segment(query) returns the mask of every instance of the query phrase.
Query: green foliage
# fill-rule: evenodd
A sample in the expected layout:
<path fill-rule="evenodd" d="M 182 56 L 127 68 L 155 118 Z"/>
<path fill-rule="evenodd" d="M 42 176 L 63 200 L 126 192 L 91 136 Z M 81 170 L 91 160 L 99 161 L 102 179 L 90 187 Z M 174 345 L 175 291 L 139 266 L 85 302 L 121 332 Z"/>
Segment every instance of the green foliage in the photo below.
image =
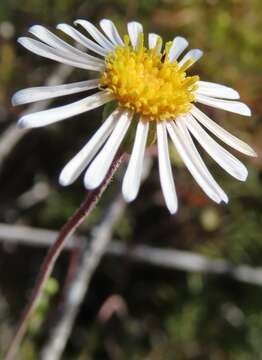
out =
<path fill-rule="evenodd" d="M 41 327 L 45 319 L 47 314 L 50 307 L 50 303 L 52 299 L 57 293 L 59 289 L 59 285 L 57 281 L 53 278 L 49 278 L 43 290 L 43 292 L 35 310 L 30 321 L 29 327 L 28 330 L 29 336 L 34 336 L 38 334 L 41 330 Z"/>
<path fill-rule="evenodd" d="M 202 79 L 228 84 L 238 89 L 243 98 L 252 108 L 254 115 L 250 120 L 218 111 L 208 112 L 217 122 L 255 147 L 259 155 L 258 160 L 250 161 L 242 157 L 249 170 L 249 177 L 247 183 L 240 183 L 226 175 L 205 157 L 213 174 L 230 197 L 230 204 L 218 206 L 209 201 L 190 177 L 174 149 L 170 146 L 180 209 L 174 217 L 169 216 L 163 204 L 156 161 L 153 169 L 136 202 L 130 204 L 127 211 L 115 229 L 114 237 L 132 244 L 147 244 L 194 251 L 213 258 L 224 258 L 236 264 L 262 265 L 262 236 L 261 138 L 262 134 L 261 116 L 262 26 L 262 3 L 258 0 L 178 0 L 110 0 L 85 1 L 75 0 L 0 0 L 0 116 L 2 117 L 2 106 L 11 116 L 0 124 L 3 129 L 16 117 L 20 110 L 10 108 L 10 96 L 18 88 L 42 84 L 54 66 L 51 62 L 32 56 L 15 43 L 15 37 L 23 35 L 31 24 L 38 23 L 54 28 L 57 23 L 69 22 L 81 17 L 95 22 L 104 17 L 113 18 L 122 33 L 126 32 L 126 18 L 142 21 L 146 30 L 159 33 L 168 41 L 178 34 L 188 37 L 191 46 L 202 48 L 206 55 L 192 69 L 192 73 L 199 73 Z M 126 259 L 107 257 L 96 274 L 72 334 L 64 359 L 193 360 L 201 359 L 236 360 L 262 359 L 262 288 L 239 283 L 223 277 L 179 272 L 135 264 Z M 115 103 L 105 106 L 103 115 L 98 110 L 45 131 L 35 130 L 17 148 L 4 166 L 1 176 L 2 209 L 8 208 L 1 221 L 19 222 L 45 228 L 59 228 L 74 211 L 86 193 L 81 180 L 70 188 L 62 189 L 57 186 L 58 171 L 90 137 L 101 123 L 115 108 Z M 0 326 L 0 339 L 16 315 L 12 315 L 12 308 L 21 307 L 21 283 L 26 285 L 28 274 L 33 284 L 36 274 L 30 274 L 31 266 L 37 270 L 43 258 L 33 250 L 28 259 L 25 273 L 20 273 L 21 264 L 7 255 L 10 271 L 2 270 L 3 293 L 10 298 L 10 314 L 4 316 Z M 21 359 L 32 360 L 38 359 L 48 313 L 53 311 L 52 302 L 59 289 L 56 280 L 50 279 L 30 324 L 30 330 L 22 348 Z M 52 191 L 45 201 L 29 210 L 12 209 L 13 199 L 32 187 L 32 175 L 42 174 L 52 186 Z M 126 314 L 103 321 L 97 315 L 107 298 L 116 293 L 120 295 L 128 310 Z M 97 207 L 89 220 L 89 225 L 97 223 L 119 184 L 116 179 L 107 191 L 101 205 Z M 131 152 L 135 125 L 135 121 L 124 149 Z M 58 268 L 61 274 L 66 273 L 67 266 L 62 261 Z M 2 26 L 5 21 L 13 28 L 14 34 Z M 150 143 L 154 140 L 155 130 L 152 125 Z M 78 72 L 71 77 L 80 81 Z M 15 269 L 15 276 L 11 277 L 11 268 Z M 24 299 L 28 290 L 24 285 Z M 84 226 L 81 232 L 88 234 Z M 5 346 L 0 340 L 1 349 Z"/>

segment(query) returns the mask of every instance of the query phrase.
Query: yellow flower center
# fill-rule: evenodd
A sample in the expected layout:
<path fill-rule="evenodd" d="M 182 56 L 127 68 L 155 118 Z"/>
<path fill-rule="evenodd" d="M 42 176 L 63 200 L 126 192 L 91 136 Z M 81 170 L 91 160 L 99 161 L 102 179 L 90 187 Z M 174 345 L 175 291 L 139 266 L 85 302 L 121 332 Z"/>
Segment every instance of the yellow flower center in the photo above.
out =
<path fill-rule="evenodd" d="M 124 107 L 144 116 L 148 120 L 170 120 L 189 111 L 195 99 L 194 92 L 197 88 L 196 82 L 199 80 L 199 76 L 186 76 L 186 70 L 193 63 L 189 59 L 184 65 L 180 66 L 177 61 L 169 62 L 168 56 L 171 43 L 167 43 L 163 53 L 159 53 L 160 37 L 154 49 L 146 49 L 144 46 L 144 39 L 143 34 L 140 34 L 139 45 L 135 50 L 130 44 L 129 36 L 125 36 L 125 45 L 116 47 L 115 51 L 109 54 L 105 59 L 106 67 L 100 79 L 100 85 L 114 95 L 120 106 Z"/>

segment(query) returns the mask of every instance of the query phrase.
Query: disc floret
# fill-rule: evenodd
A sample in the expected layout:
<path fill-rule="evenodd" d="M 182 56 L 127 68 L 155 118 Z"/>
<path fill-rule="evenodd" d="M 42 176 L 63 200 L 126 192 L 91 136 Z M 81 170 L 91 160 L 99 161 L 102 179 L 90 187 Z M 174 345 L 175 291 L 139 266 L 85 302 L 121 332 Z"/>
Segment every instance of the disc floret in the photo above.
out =
<path fill-rule="evenodd" d="M 125 37 L 125 42 L 124 46 L 118 46 L 115 51 L 109 54 L 106 59 L 106 68 L 100 79 L 100 85 L 112 93 L 121 106 L 127 108 L 149 120 L 161 120 L 176 119 L 176 117 L 190 111 L 192 104 L 195 100 L 194 91 L 197 87 L 198 76 L 186 76 L 186 70 L 191 64 L 191 60 L 187 61 L 183 66 L 179 66 L 177 61 L 169 62 L 168 57 L 170 47 L 170 43 L 167 43 L 162 54 L 159 50 L 160 42 L 152 49 L 145 48 L 143 35 L 141 32 L 137 49 L 133 49 L 128 36 Z"/>

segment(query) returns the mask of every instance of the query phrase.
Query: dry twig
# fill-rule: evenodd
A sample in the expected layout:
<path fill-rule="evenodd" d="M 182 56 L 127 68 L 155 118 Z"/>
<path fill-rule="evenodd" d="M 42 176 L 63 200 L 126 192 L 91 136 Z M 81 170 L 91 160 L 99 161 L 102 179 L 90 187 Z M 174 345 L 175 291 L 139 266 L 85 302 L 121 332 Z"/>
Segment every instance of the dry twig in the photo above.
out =
<path fill-rule="evenodd" d="M 112 204 L 103 221 L 94 229 L 88 250 L 84 252 L 82 259 L 78 267 L 78 270 L 75 277 L 68 288 L 65 297 L 65 301 L 62 305 L 62 312 L 58 321 L 51 332 L 50 338 L 44 347 L 40 358 L 43 360 L 56 360 L 60 359 L 72 330 L 77 314 L 87 292 L 89 287 L 90 281 L 98 265 L 106 250 L 111 239 L 114 226 L 122 215 L 125 207 L 125 205 L 121 197 L 118 197 Z"/>
<path fill-rule="evenodd" d="M 220 275 L 227 275 L 238 281 L 255 285 L 262 286 L 262 267 L 255 268 L 244 264 L 238 265 L 234 265 L 227 261 L 222 259 L 210 259 L 205 256 L 191 252 L 171 249 L 165 249 L 143 245 L 136 245 L 131 249 L 126 247 L 126 245 L 118 241 L 112 241 L 106 253 L 110 255 L 121 256 L 128 256 L 131 260 L 165 268 L 193 272 L 208 273 Z M 52 245 L 57 235 L 55 231 L 30 228 L 22 226 L 12 226 L 4 224 L 0 224 L 0 240 L 10 243 L 17 243 L 32 246 L 48 246 Z M 72 249 L 74 241 L 72 237 L 71 240 L 66 244 L 65 249 Z M 79 242 L 87 241 L 87 238 L 82 236 Z"/>
<path fill-rule="evenodd" d="M 28 323 L 35 308 L 41 296 L 44 287 L 53 269 L 58 257 L 61 253 L 66 242 L 86 218 L 93 209 L 107 187 L 120 164 L 123 157 L 123 155 L 117 155 L 112 164 L 105 178 L 99 187 L 88 194 L 83 202 L 70 219 L 66 223 L 61 230 L 56 240 L 49 250 L 42 264 L 36 284 L 28 303 L 25 309 L 20 322 L 6 354 L 5 360 L 13 360 L 27 329 Z"/>
<path fill-rule="evenodd" d="M 50 338 L 44 347 L 41 356 L 41 360 L 59 360 L 61 357 L 67 343 L 81 305 L 88 291 L 90 281 L 103 256 L 107 250 L 108 246 L 112 239 L 112 234 L 114 226 L 123 214 L 126 204 L 122 199 L 122 195 L 118 195 L 110 207 L 109 211 L 105 216 L 104 220 L 93 231 L 93 235 L 90 244 L 83 254 L 82 260 L 76 269 L 74 276 L 68 284 L 64 302 L 61 308 L 61 313 L 59 318 L 52 331 Z M 142 178 L 142 181 L 146 179 L 150 171 L 152 163 L 151 159 L 146 156 L 144 163 Z M 85 243 L 85 239 L 80 238 L 77 242 L 82 249 Z"/>
<path fill-rule="evenodd" d="M 1 134 L 0 141 L 0 167 L 5 160 L 11 152 L 15 146 L 31 129 L 21 129 L 16 126 L 16 124 L 12 124 Z M 72 72 L 74 68 L 64 65 L 57 65 L 54 71 L 47 80 L 45 84 L 48 85 L 58 85 L 63 83 L 69 76 Z M 52 100 L 53 99 L 49 99 L 35 104 L 32 104 L 26 111 L 21 114 L 21 116 L 27 113 L 31 113 L 40 111 L 44 110 L 48 107 Z"/>

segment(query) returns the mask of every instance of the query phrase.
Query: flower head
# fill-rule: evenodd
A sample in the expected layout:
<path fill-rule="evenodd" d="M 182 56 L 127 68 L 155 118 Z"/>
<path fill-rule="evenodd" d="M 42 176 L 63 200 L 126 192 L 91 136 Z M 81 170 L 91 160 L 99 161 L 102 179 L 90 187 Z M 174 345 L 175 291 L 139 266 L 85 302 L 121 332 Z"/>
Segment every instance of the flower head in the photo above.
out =
<path fill-rule="evenodd" d="M 157 121 L 169 119 L 175 120 L 178 116 L 188 112 L 191 108 L 191 104 L 195 99 L 194 92 L 197 88 L 196 82 L 200 79 L 196 76 L 190 77 L 186 75 L 185 71 L 192 63 L 191 59 L 186 60 L 182 66 L 174 59 L 171 63 L 169 60 L 170 48 L 171 44 L 167 42 L 163 54 L 160 50 L 160 37 L 154 48 L 148 49 L 144 47 L 144 35 L 140 31 L 138 44 L 135 48 L 131 45 L 129 36 L 125 36 L 125 44 L 117 47 L 115 51 L 109 54 L 106 59 L 106 68 L 100 80 L 100 84 L 112 94 L 120 106 L 129 109 L 135 113 L 143 115 L 149 121 Z"/>
<path fill-rule="evenodd" d="M 73 183 L 85 169 L 84 183 L 87 189 L 93 189 L 99 186 L 104 178 L 131 125 L 135 123 L 136 129 L 134 142 L 128 166 L 124 177 L 122 190 L 125 200 L 130 201 L 135 199 L 139 190 L 146 147 L 148 142 L 149 126 L 153 127 L 156 134 L 160 180 L 166 204 L 171 214 L 176 212 L 178 202 L 172 172 L 168 146 L 169 138 L 196 181 L 208 196 L 218 203 L 228 201 L 227 195 L 216 182 L 203 161 L 193 141 L 194 138 L 218 164 L 231 175 L 241 181 L 246 180 L 248 172 L 245 166 L 211 137 L 206 129 L 229 146 L 249 156 L 257 156 L 252 148 L 222 128 L 195 106 L 196 102 L 246 116 L 251 116 L 250 109 L 243 103 L 235 100 L 239 99 L 238 92 L 226 86 L 199 80 L 199 76 L 188 76 L 187 71 L 202 55 L 202 50 L 194 49 L 182 55 L 189 43 L 183 37 L 175 37 L 173 41 L 165 44 L 162 49 L 162 40 L 160 36 L 150 33 L 146 42 L 141 23 L 133 22 L 128 23 L 128 34 L 121 38 L 114 24 L 109 20 L 104 19 L 100 23 L 103 33 L 87 20 L 79 20 L 74 23 L 87 31 L 92 39 L 87 37 L 70 25 L 60 24 L 57 28 L 66 34 L 88 51 L 83 51 L 65 42 L 42 26 L 33 26 L 28 31 L 41 41 L 24 36 L 18 40 L 24 47 L 41 56 L 82 69 L 94 71 L 99 74 L 95 79 L 63 85 L 32 88 L 19 91 L 13 96 L 13 104 L 16 105 L 83 92 L 93 89 L 99 89 L 96 93 L 71 104 L 23 116 L 18 123 L 24 127 L 39 127 L 63 120 L 101 106 L 114 100 L 118 105 L 78 154 L 65 166 L 60 175 L 59 182 L 65 186 Z"/>

